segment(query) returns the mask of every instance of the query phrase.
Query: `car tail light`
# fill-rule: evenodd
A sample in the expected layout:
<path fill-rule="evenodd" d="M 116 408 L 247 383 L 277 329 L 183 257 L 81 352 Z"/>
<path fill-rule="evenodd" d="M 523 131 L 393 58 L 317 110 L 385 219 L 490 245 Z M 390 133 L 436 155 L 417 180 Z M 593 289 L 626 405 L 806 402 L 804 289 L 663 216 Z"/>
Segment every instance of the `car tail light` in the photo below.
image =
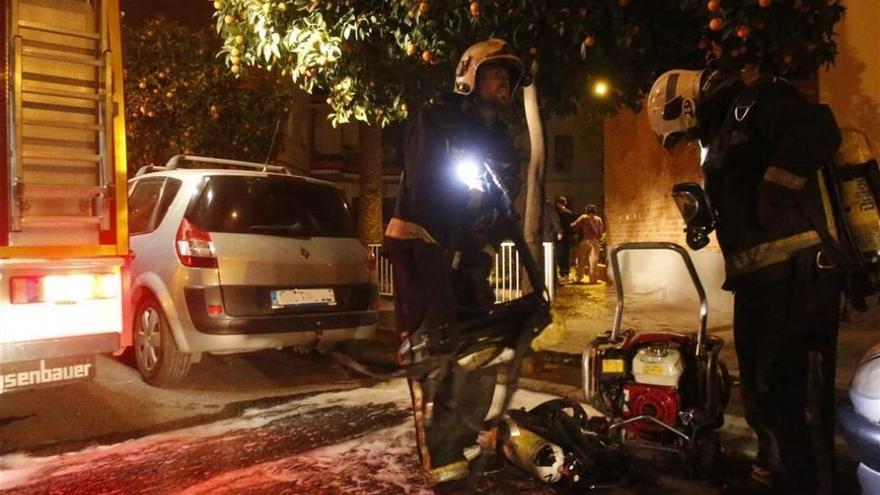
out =
<path fill-rule="evenodd" d="M 188 267 L 207 268 L 218 268 L 214 245 L 209 232 L 201 230 L 184 218 L 181 222 L 176 235 L 176 249 L 178 257 L 183 265 Z"/>
<path fill-rule="evenodd" d="M 105 299 L 111 299 L 119 297 L 121 290 L 121 279 L 119 273 L 105 273 L 101 274 L 87 273 L 67 274 L 23 277 L 14 277 L 10 279 L 10 299 L 12 304 L 45 303 L 73 303 L 86 300 Z"/>

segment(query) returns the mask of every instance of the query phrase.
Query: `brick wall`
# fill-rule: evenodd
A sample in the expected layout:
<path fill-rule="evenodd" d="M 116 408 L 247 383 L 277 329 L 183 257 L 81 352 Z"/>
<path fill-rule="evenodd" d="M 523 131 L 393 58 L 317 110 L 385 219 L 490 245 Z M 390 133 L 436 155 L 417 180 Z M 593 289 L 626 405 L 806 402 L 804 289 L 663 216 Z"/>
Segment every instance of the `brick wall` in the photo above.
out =
<path fill-rule="evenodd" d="M 606 208 L 609 242 L 613 244 L 632 241 L 666 241 L 684 243 L 683 222 L 669 194 L 674 183 L 689 181 L 701 182 L 699 166 L 699 147 L 695 144 L 682 144 L 670 151 L 663 149 L 648 124 L 646 111 L 636 114 L 624 109 L 614 118 L 606 119 L 604 127 L 604 160 Z"/>
<path fill-rule="evenodd" d="M 635 114 L 624 109 L 616 117 L 607 119 L 604 124 L 604 163 L 605 211 L 608 227 L 608 245 L 637 241 L 665 241 L 685 245 L 682 220 L 670 195 L 674 183 L 690 181 L 702 183 L 699 165 L 699 147 L 696 143 L 679 145 L 670 151 L 663 149 L 648 124 L 646 111 Z M 695 303 L 694 290 L 681 261 L 671 252 L 624 253 L 621 257 L 621 267 L 624 286 L 627 291 L 656 293 L 665 299 L 677 303 Z M 712 243 L 702 250 L 691 254 L 708 296 L 710 308 L 726 312 L 732 308 L 731 296 L 720 289 L 724 277 L 723 262 L 714 235 Z"/>

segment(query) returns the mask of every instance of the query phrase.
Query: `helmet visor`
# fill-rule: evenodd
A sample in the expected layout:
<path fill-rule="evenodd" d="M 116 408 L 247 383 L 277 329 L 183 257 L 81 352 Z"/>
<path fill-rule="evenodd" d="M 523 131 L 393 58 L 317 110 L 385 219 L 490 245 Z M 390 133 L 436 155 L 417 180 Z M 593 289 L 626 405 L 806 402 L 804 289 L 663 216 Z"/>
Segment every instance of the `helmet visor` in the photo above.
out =
<path fill-rule="evenodd" d="M 675 120 L 682 116 L 683 108 L 683 99 L 681 95 L 678 95 L 664 104 L 661 115 L 663 120 Z"/>

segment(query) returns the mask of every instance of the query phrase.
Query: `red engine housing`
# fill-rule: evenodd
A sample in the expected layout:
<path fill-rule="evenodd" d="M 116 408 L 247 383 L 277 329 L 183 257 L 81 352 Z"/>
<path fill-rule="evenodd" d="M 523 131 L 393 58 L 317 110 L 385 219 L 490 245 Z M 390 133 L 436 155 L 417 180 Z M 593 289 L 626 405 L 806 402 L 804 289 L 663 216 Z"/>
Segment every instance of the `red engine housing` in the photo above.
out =
<path fill-rule="evenodd" d="M 670 426 L 676 426 L 680 407 L 680 395 L 676 388 L 663 386 L 635 383 L 625 383 L 624 388 L 624 398 L 623 417 L 628 418 L 643 415 L 652 416 Z M 659 432 L 665 429 L 661 426 L 649 420 L 631 422 L 626 427 L 629 432 L 637 436 L 649 432 Z"/>

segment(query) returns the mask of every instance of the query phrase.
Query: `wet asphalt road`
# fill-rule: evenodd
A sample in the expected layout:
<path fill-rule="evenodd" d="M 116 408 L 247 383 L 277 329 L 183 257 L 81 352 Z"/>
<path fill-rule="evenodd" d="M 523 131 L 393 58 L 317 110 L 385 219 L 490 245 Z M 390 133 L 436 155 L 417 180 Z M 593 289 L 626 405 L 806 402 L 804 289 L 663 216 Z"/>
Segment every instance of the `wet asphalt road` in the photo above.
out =
<path fill-rule="evenodd" d="M 34 483 L 5 491 L 9 494 L 75 493 L 173 493 L 237 470 L 295 456 L 322 446 L 341 442 L 360 436 L 369 431 L 398 424 L 408 417 L 408 411 L 398 409 L 393 405 L 385 405 L 346 408 L 340 407 L 317 408 L 289 417 L 272 421 L 261 428 L 234 430 L 216 436 L 188 438 L 186 434 L 172 435 L 135 450 L 123 446 L 101 455 L 87 454 L 72 457 L 70 461 L 50 465 L 36 476 Z M 248 492 L 277 493 L 305 488 L 298 483 L 285 487 L 283 482 L 269 484 L 269 477 Z M 397 493 L 380 487 L 372 493 Z"/>
<path fill-rule="evenodd" d="M 430 494 L 419 473 L 407 388 L 401 379 L 385 382 L 353 376 L 322 355 L 275 352 L 207 359 L 193 370 L 193 376 L 177 390 L 162 390 L 144 385 L 130 367 L 108 357 L 100 360 L 97 380 L 62 388 L 0 397 L 0 490 L 10 494 L 84 493 L 129 494 L 385 494 Z M 644 459 L 632 485 L 598 492 L 614 494 L 680 494 L 696 495 L 717 493 L 716 485 L 689 478 L 684 467 L 675 457 Z M 498 468 L 480 479 L 475 492 L 491 494 L 551 494 L 568 492 L 543 484 L 509 466 Z M 549 397 L 525 393 L 518 406 L 529 407 Z"/>

